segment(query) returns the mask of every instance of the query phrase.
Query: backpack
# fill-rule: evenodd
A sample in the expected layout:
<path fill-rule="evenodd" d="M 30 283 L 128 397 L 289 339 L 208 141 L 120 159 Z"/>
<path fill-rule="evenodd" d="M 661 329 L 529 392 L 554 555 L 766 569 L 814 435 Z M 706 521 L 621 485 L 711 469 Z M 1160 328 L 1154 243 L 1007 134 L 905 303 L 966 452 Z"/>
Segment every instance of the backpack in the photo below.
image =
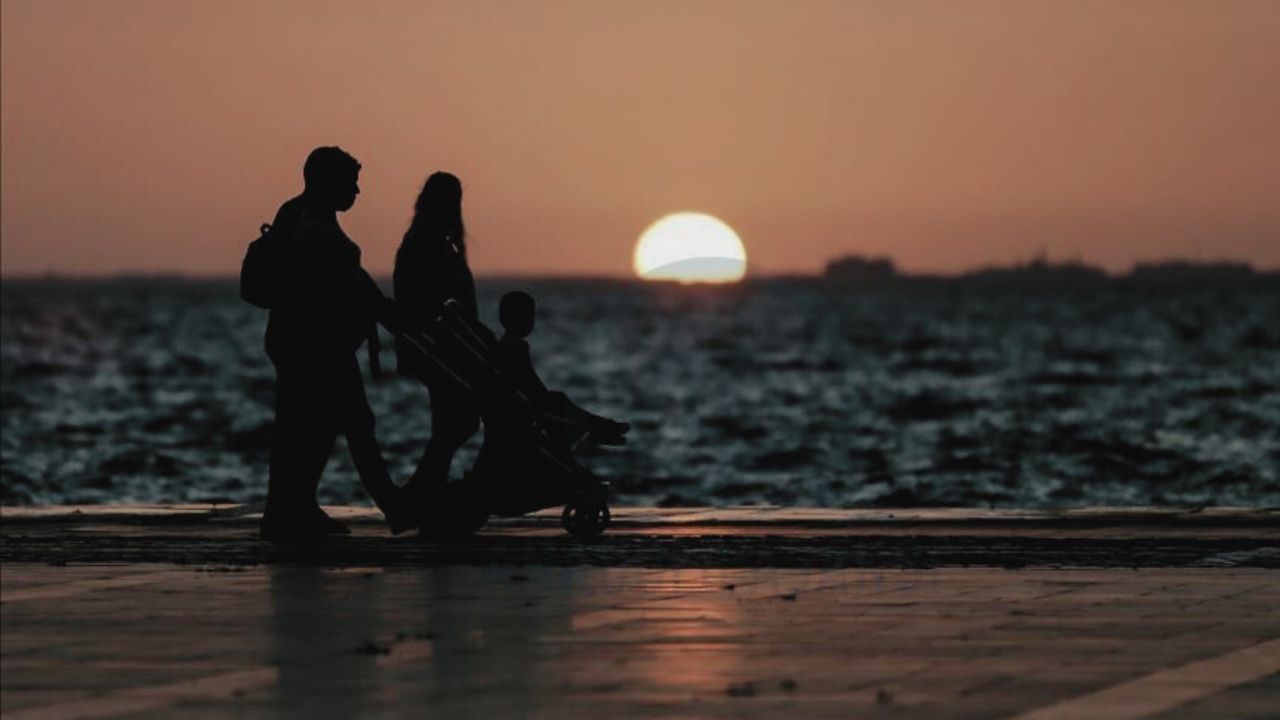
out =
<path fill-rule="evenodd" d="M 281 277 L 283 248 L 280 240 L 270 224 L 265 223 L 260 226 L 260 237 L 249 244 L 242 265 L 240 276 L 240 294 L 243 300 L 261 309 L 271 309 L 275 303 Z"/>

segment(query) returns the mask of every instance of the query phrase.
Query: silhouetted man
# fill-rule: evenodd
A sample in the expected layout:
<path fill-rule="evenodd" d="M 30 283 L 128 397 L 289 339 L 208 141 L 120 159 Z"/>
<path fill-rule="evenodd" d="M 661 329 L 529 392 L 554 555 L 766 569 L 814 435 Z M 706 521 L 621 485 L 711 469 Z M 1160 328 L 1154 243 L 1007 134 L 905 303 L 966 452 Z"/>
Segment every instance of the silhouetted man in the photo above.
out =
<path fill-rule="evenodd" d="M 369 407 L 355 353 L 366 338 L 376 338 L 375 321 L 390 312 L 390 304 L 370 276 L 360 267 L 360 248 L 347 237 L 337 222 L 337 213 L 352 208 L 358 193 L 359 162 L 338 147 L 320 147 L 311 152 L 304 165 L 305 188 L 302 194 L 281 205 L 270 232 L 277 245 L 277 265 L 271 280 L 276 284 L 266 335 L 266 350 L 277 371 L 276 413 L 267 503 L 261 526 L 262 536 L 273 540 L 306 540 L 350 530 L 324 513 L 317 504 L 316 491 L 337 434 L 344 434 L 362 483 L 397 532 L 405 528 L 397 519 L 403 511 L 398 504 L 398 489 L 390 479 L 374 433 L 374 418 Z"/>

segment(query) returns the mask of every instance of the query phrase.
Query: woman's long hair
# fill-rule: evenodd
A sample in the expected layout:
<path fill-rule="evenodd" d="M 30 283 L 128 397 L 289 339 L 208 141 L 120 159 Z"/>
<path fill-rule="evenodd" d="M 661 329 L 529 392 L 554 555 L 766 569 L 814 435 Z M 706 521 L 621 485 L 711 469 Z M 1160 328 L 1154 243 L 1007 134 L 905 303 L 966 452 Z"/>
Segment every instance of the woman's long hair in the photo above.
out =
<path fill-rule="evenodd" d="M 403 242 L 404 246 L 428 252 L 437 252 L 445 250 L 452 244 L 464 258 L 466 254 L 465 231 L 461 210 L 462 188 L 460 180 L 452 174 L 445 172 L 435 172 L 428 177 L 415 203 L 414 216 Z"/>

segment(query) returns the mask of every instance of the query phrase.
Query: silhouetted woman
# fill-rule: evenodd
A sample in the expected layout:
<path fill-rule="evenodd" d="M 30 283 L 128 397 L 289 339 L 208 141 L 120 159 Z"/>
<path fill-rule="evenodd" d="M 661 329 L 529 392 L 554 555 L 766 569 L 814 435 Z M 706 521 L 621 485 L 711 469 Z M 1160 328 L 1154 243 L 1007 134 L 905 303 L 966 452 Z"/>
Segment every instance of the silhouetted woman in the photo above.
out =
<path fill-rule="evenodd" d="M 444 172 L 436 172 L 429 177 L 416 201 L 413 220 L 397 253 L 393 278 L 395 299 L 405 323 L 411 328 L 422 327 L 439 315 L 446 300 L 455 299 L 473 319 L 477 316 L 477 304 L 473 277 L 467 264 L 464 226 L 461 212 L 462 186 L 457 176 Z M 453 455 L 479 428 L 479 416 L 474 403 L 446 377 L 402 344 L 397 343 L 399 372 L 416 377 L 427 386 L 430 397 L 432 425 L 431 438 L 409 483 L 413 495 L 420 498 L 447 481 Z"/>

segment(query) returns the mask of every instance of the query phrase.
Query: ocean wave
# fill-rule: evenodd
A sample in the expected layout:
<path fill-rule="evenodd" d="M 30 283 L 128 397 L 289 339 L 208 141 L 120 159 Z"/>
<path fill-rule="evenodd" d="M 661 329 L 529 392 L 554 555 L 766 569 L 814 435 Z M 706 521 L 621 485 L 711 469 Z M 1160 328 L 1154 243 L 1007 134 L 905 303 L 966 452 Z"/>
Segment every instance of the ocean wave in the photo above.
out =
<path fill-rule="evenodd" d="M 635 423 L 628 447 L 584 451 L 584 462 L 612 481 L 617 502 L 676 505 L 760 503 L 847 506 L 1162 504 L 1280 504 L 1280 334 L 1280 298 L 1274 290 L 1250 287 L 1235 294 L 1039 293 L 1031 298 L 991 289 L 922 294 L 907 288 L 858 291 L 796 281 L 717 287 L 562 281 L 481 282 L 481 303 L 492 326 L 499 294 L 519 286 L 537 296 L 541 317 L 530 344 L 545 380 L 595 411 Z M 263 499 L 271 436 L 273 373 L 261 345 L 265 314 L 239 302 L 234 283 L 213 281 L 55 282 L 4 282 L 0 318 L 1 402 L 0 502 L 8 504 L 201 501 L 252 502 Z M 431 431 L 426 393 L 411 380 L 396 378 L 367 385 L 384 451 L 397 477 L 409 475 Z M 320 488 L 324 503 L 367 502 L 340 444 Z M 455 477 L 474 459 L 478 437 L 455 460 Z M 387 342 L 383 367 L 395 367 Z"/>

